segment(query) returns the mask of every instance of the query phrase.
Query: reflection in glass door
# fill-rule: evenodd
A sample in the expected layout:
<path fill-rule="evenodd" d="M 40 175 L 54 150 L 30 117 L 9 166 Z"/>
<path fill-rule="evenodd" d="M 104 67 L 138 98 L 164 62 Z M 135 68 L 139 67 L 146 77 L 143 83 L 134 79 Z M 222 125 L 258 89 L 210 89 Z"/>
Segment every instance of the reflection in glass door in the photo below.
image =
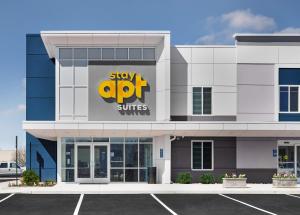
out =
<path fill-rule="evenodd" d="M 94 144 L 88 143 L 84 143 L 76 146 L 76 172 L 76 176 L 75 181 L 81 183 L 108 183 L 110 175 L 108 170 L 109 170 L 110 157 L 108 156 L 109 150 L 109 145 L 106 143 Z"/>
<path fill-rule="evenodd" d="M 108 152 L 107 148 L 109 148 L 105 145 L 95 145 L 94 148 L 94 178 L 108 178 L 108 169 L 107 164 Z"/>
<path fill-rule="evenodd" d="M 91 168 L 90 164 L 91 159 L 90 155 L 91 149 L 90 145 L 84 146 L 79 145 L 77 149 L 77 178 L 91 178 Z"/>

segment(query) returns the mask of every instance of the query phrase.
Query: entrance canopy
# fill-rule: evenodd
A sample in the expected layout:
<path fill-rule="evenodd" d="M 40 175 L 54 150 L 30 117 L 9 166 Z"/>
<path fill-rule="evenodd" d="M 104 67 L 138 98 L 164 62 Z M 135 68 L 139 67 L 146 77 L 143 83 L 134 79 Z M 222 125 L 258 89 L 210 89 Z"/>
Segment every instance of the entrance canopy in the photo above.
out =
<path fill-rule="evenodd" d="M 69 122 L 47 121 L 23 121 L 23 129 L 27 132 L 39 138 L 48 139 L 56 139 L 57 137 L 78 136 L 78 137 L 85 136 L 110 136 L 108 137 L 129 136 L 144 137 L 165 135 L 176 136 L 204 136 L 202 137 L 217 136 L 254 137 L 299 137 L 300 131 L 300 124 L 291 122 L 287 123 L 277 122 L 272 123 L 238 122 L 148 122 L 120 122 L 116 121 L 106 122 Z"/>

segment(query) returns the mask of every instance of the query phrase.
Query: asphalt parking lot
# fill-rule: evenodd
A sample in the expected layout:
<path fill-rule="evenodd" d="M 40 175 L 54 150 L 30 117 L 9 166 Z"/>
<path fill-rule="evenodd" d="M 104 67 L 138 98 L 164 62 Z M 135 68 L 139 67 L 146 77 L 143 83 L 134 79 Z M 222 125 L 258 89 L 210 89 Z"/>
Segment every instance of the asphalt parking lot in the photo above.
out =
<path fill-rule="evenodd" d="M 44 214 L 49 215 L 53 214 L 57 215 L 74 214 L 86 215 L 87 214 L 95 214 L 106 215 L 110 214 L 135 215 L 139 214 L 148 215 L 152 214 L 159 215 L 169 214 L 178 215 L 211 215 L 219 215 L 240 214 L 238 215 L 262 214 L 295 215 L 300 214 L 300 195 L 286 195 L 238 194 L 225 195 L 211 194 L 119 194 L 27 194 L 0 194 L 0 214 L 10 215 L 25 214 L 31 215 Z"/>

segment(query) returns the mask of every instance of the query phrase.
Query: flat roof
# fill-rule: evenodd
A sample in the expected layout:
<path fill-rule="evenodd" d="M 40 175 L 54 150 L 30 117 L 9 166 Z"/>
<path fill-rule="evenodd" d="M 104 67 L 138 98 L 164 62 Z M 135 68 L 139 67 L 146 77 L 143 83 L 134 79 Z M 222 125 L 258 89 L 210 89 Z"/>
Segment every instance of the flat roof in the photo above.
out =
<path fill-rule="evenodd" d="M 52 30 L 50 31 L 40 31 L 41 34 L 170 34 L 170 31 L 160 30 L 146 31 L 148 30 L 73 30 L 63 31 L 57 30 Z"/>
<path fill-rule="evenodd" d="M 292 33 L 283 33 L 265 34 L 248 34 L 250 33 L 245 34 L 241 33 L 238 33 L 233 35 L 236 41 L 241 42 L 300 42 L 300 34 Z"/>
<path fill-rule="evenodd" d="M 109 45 L 126 45 L 155 46 L 159 44 L 163 39 L 170 36 L 170 31 L 108 31 L 104 31 L 91 30 L 87 31 L 41 31 L 40 33 L 48 54 L 50 58 L 56 57 L 56 48 L 59 47 L 86 46 Z"/>

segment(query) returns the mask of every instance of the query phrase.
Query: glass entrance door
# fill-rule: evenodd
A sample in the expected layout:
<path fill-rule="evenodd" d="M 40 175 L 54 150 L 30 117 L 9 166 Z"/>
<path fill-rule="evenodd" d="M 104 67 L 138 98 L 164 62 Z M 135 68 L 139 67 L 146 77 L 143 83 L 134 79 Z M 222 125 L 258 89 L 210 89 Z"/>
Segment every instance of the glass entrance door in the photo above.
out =
<path fill-rule="evenodd" d="M 76 152 L 77 156 L 77 172 L 76 177 L 78 182 L 88 183 L 91 182 L 91 145 L 78 145 L 77 148 Z"/>
<path fill-rule="evenodd" d="M 296 159 L 296 166 L 295 164 L 296 170 L 296 175 L 298 179 L 298 182 L 300 182 L 300 145 L 296 145 L 296 157 L 295 155 Z"/>
<path fill-rule="evenodd" d="M 76 147 L 76 153 L 75 151 L 76 161 L 75 182 L 82 183 L 108 183 L 110 178 L 109 169 L 109 161 L 110 156 L 108 156 L 109 152 L 109 145 L 105 143 L 97 144 L 85 143 L 87 144 L 78 144 Z"/>
<path fill-rule="evenodd" d="M 108 163 L 109 165 L 108 159 L 109 161 L 108 150 L 108 144 L 94 144 L 93 147 L 94 169 L 93 167 L 93 182 L 96 183 L 108 183 L 109 181 L 109 171 Z"/>

